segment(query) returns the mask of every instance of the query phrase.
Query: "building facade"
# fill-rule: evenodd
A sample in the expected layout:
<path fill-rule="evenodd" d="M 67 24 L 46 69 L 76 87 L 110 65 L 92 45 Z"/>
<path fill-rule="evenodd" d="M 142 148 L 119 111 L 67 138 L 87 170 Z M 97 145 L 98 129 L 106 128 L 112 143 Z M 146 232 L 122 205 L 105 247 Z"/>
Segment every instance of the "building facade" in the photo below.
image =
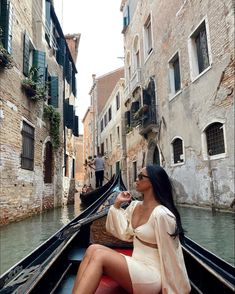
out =
<path fill-rule="evenodd" d="M 84 152 L 88 152 L 86 148 L 85 150 L 85 146 L 89 147 L 89 151 L 92 152 L 88 156 L 84 156 L 86 162 L 90 161 L 99 153 L 104 154 L 101 148 L 100 135 L 100 120 L 99 122 L 100 115 L 103 110 L 115 87 L 118 81 L 123 78 L 124 72 L 124 68 L 119 68 L 117 69 L 98 77 L 94 73 L 92 77 L 93 81 L 90 92 L 89 91 L 91 105 L 90 105 L 89 109 L 84 118 Z M 88 183 L 95 187 L 95 181 L 94 166 L 86 165 L 86 183 Z"/>
<path fill-rule="evenodd" d="M 228 209 L 234 197 L 234 51 L 234 4 L 232 0 L 212 1 L 213 0 L 193 1 L 172 0 L 168 1 L 142 1 L 124 0 L 120 3 L 123 14 L 123 26 L 125 57 L 125 74 L 126 86 L 124 92 L 124 97 L 126 108 L 127 156 L 128 176 L 128 184 L 130 188 L 138 170 L 147 163 L 156 163 L 161 165 L 168 171 L 175 188 L 178 202 L 195 205 L 224 208 Z"/>
<path fill-rule="evenodd" d="M 78 120 L 75 114 L 73 101 L 66 103 L 66 98 L 75 99 L 76 93 L 76 68 L 56 15 L 51 1 L 19 1 L 0 0 L 0 139 L 1 143 L 0 152 L 0 179 L 1 183 L 0 200 L 0 224 L 5 224 L 54 207 L 62 205 L 67 197 L 67 192 L 64 186 L 64 180 L 66 161 L 66 137 L 65 130 L 69 129 L 76 137 L 78 133 Z"/>
<path fill-rule="evenodd" d="M 98 144 L 100 147 L 100 153 L 104 156 L 105 160 L 105 174 L 106 180 L 111 179 L 113 175 L 117 175 L 121 169 L 122 173 L 122 177 L 125 184 L 127 175 L 126 172 L 126 141 L 124 113 L 123 92 L 125 83 L 123 78 L 118 81 L 111 94 L 104 106 L 98 117 L 98 132 L 100 135 L 98 139 Z"/>

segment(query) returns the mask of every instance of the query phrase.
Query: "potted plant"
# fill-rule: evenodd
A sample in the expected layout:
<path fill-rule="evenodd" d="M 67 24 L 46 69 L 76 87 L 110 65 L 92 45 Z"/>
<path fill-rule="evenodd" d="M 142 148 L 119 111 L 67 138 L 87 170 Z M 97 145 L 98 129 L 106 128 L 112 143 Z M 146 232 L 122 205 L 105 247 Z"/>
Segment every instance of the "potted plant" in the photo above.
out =
<path fill-rule="evenodd" d="M 33 66 L 30 69 L 28 77 L 24 78 L 22 81 L 22 87 L 26 95 L 30 98 L 35 101 L 45 99 L 47 92 L 47 85 L 41 85 L 38 82 L 39 77 L 37 76 L 38 70 L 39 69 Z"/>

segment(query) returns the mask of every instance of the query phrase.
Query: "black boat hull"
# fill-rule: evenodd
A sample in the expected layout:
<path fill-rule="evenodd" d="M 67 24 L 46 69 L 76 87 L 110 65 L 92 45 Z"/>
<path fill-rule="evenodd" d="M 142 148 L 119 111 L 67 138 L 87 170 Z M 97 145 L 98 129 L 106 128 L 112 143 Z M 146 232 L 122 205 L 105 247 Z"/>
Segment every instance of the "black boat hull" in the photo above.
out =
<path fill-rule="evenodd" d="M 24 294 L 31 293 L 53 293 L 66 294 L 71 292 L 78 267 L 89 244 L 97 241 L 113 248 L 132 249 L 132 243 L 114 242 L 114 239 L 107 239 L 107 234 L 105 235 L 104 223 L 109 207 L 113 202 L 117 193 L 126 189 L 119 175 L 108 190 L 81 214 L 58 232 L 33 252 L 6 273 L 0 277 L 0 293 L 20 293 Z M 217 294 L 227 294 L 234 293 L 235 284 L 234 271 L 233 267 L 186 237 L 186 241 L 183 247 L 185 261 L 192 287 L 191 293 Z M 95 229 L 98 228 L 98 233 Z"/>

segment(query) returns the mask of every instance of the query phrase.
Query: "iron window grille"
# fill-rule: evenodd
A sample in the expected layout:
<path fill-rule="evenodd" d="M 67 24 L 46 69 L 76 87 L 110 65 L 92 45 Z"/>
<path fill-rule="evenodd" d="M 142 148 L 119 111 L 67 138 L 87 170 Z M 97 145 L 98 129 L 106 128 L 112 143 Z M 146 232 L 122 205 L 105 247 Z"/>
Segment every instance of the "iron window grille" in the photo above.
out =
<path fill-rule="evenodd" d="M 205 132 L 206 134 L 207 146 L 207 151 L 210 156 L 219 154 L 224 153 L 225 153 L 224 134 L 223 131 L 223 124 L 221 123 L 214 123 L 210 125 L 209 125 L 206 130 Z"/>
<path fill-rule="evenodd" d="M 183 160 L 181 156 L 182 156 L 183 152 L 183 147 L 182 140 L 178 138 L 177 139 L 176 138 L 172 144 L 173 148 L 174 164 L 183 162 Z"/>

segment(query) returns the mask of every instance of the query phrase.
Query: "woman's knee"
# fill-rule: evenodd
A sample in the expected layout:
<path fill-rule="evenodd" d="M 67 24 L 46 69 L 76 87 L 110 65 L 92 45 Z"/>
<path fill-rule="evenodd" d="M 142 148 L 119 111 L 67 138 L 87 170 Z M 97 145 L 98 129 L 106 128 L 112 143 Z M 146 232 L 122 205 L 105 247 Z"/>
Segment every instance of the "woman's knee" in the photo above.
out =
<path fill-rule="evenodd" d="M 86 251 L 85 255 L 90 257 L 94 255 L 95 253 L 96 255 L 96 251 L 101 249 L 103 246 L 98 244 L 93 244 L 89 246 Z"/>

